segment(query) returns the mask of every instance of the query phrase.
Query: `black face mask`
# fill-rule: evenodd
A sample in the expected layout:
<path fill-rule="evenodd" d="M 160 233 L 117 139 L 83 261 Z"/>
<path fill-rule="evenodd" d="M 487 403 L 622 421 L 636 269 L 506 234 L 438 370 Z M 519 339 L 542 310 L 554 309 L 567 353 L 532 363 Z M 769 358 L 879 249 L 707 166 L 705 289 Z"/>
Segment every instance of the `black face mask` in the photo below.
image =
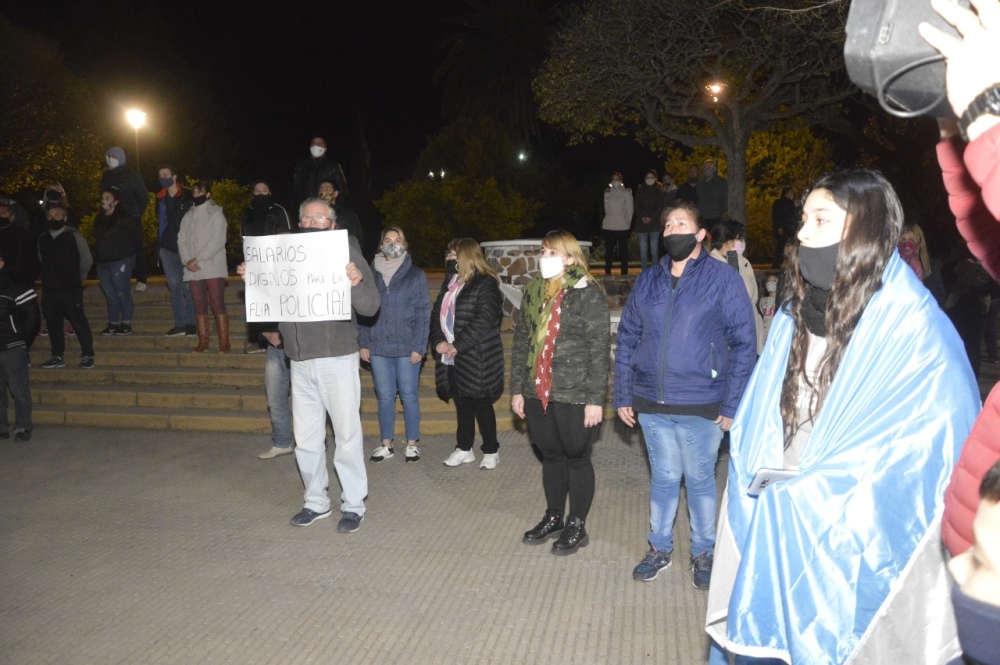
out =
<path fill-rule="evenodd" d="M 458 270 L 458 264 L 457 259 L 450 259 L 446 261 L 445 270 L 446 274 L 457 274 Z"/>
<path fill-rule="evenodd" d="M 326 228 L 304 227 L 300 227 L 298 232 L 302 233 L 321 232 L 332 230 L 332 228 Z"/>
<path fill-rule="evenodd" d="M 835 278 L 837 259 L 839 251 L 839 243 L 824 247 L 814 248 L 800 246 L 798 251 L 800 271 L 804 279 L 810 284 L 822 290 L 829 290 L 832 286 Z"/>
<path fill-rule="evenodd" d="M 199 206 L 203 204 L 207 201 L 207 195 L 202 195 L 198 196 L 194 196 L 192 200 L 195 206 Z"/>
<path fill-rule="evenodd" d="M 686 259 L 692 254 L 698 243 L 696 238 L 696 234 L 672 234 L 663 237 L 663 244 L 667 253 L 673 261 L 681 261 Z"/>
<path fill-rule="evenodd" d="M 11 217 L 0 217 L 0 228 L 6 228 L 10 226 L 14 223 L 14 219 Z"/>
<path fill-rule="evenodd" d="M 48 225 L 49 229 L 53 230 L 57 230 L 62 228 L 66 224 L 66 220 L 60 220 L 52 219 L 48 221 Z"/>
<path fill-rule="evenodd" d="M 61 200 L 62 196 L 61 192 L 57 190 L 51 189 L 45 190 L 45 197 L 47 200 L 56 202 Z"/>
<path fill-rule="evenodd" d="M 258 194 L 253 196 L 253 202 L 252 204 L 254 208 L 266 208 L 271 205 L 273 200 L 273 196 L 269 194 L 267 195 L 262 194 Z"/>

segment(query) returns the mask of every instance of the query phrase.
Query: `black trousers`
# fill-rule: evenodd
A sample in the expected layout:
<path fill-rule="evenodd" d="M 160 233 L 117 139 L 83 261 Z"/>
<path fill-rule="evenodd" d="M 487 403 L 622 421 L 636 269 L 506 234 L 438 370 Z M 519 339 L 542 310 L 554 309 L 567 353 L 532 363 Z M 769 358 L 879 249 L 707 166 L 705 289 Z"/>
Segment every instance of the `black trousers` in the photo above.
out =
<path fill-rule="evenodd" d="M 620 269 L 622 275 L 628 275 L 628 269 L 629 255 L 628 242 L 630 235 L 630 230 L 625 230 L 619 231 L 603 230 L 603 235 L 605 243 L 605 270 L 606 274 L 611 274 L 613 261 L 616 251 L 620 261 Z"/>
<path fill-rule="evenodd" d="M 43 294 L 42 301 L 42 313 L 48 329 L 52 355 L 63 357 L 65 350 L 65 343 L 63 321 L 64 317 L 72 325 L 80 344 L 82 356 L 94 356 L 93 338 L 90 326 L 83 309 L 82 292 L 54 292 L 46 290 Z"/>
<path fill-rule="evenodd" d="M 458 396 L 454 367 L 449 367 L 447 372 L 456 409 L 457 422 L 456 439 L 458 448 L 465 451 L 471 450 L 474 443 L 476 423 L 478 423 L 483 442 L 481 449 L 484 454 L 493 454 L 498 452 L 499 444 L 497 437 L 496 418 L 493 402 L 490 398 L 467 398 Z"/>
<path fill-rule="evenodd" d="M 595 477 L 591 454 L 599 427 L 584 428 L 584 405 L 549 402 L 547 411 L 543 413 L 540 399 L 525 398 L 525 413 L 531 440 L 542 453 L 542 477 L 548 510 L 563 513 L 569 496 L 569 515 L 586 520 L 593 500 L 595 489 Z"/>

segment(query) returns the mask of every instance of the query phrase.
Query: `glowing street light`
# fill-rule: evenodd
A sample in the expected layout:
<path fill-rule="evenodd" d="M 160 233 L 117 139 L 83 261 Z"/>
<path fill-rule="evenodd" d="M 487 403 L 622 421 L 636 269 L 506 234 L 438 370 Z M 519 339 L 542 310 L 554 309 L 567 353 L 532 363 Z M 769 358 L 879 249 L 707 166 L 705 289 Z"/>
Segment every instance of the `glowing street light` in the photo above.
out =
<path fill-rule="evenodd" d="M 523 163 L 527 160 L 527 155 L 524 151 L 520 151 L 518 155 L 518 160 Z"/>
<path fill-rule="evenodd" d="M 704 87 L 708 93 L 710 97 L 711 96 L 714 103 L 718 103 L 719 97 L 723 91 L 725 84 L 721 82 L 711 82 Z"/>
<path fill-rule="evenodd" d="M 125 112 L 126 121 L 134 128 L 135 132 L 136 162 L 136 168 L 138 172 L 140 167 L 139 152 L 139 129 L 144 126 L 147 114 L 141 110 L 135 109 L 131 109 Z"/>

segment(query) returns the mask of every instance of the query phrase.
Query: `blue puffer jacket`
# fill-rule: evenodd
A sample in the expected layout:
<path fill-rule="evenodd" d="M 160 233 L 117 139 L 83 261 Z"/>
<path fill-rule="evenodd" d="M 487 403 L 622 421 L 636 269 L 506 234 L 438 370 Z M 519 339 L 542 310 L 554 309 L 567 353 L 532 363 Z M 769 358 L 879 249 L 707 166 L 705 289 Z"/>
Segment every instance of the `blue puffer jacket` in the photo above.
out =
<path fill-rule="evenodd" d="M 413 266 L 409 253 L 402 258 L 403 263 L 386 287 L 383 275 L 373 268 L 374 280 L 381 298 L 381 306 L 373 317 L 359 317 L 358 347 L 370 350 L 371 355 L 383 357 L 408 357 L 413 351 L 424 355 L 427 350 L 431 306 L 425 272 Z"/>
<path fill-rule="evenodd" d="M 671 283 L 671 260 L 668 256 L 639 276 L 622 313 L 617 335 L 614 399 L 615 408 L 632 406 L 634 395 L 656 403 L 674 405 L 701 405 L 720 404 L 720 415 L 733 418 L 756 359 L 756 335 L 751 303 L 739 273 L 727 264 L 712 259 L 704 250 L 696 258 L 690 259 L 674 289 Z"/>

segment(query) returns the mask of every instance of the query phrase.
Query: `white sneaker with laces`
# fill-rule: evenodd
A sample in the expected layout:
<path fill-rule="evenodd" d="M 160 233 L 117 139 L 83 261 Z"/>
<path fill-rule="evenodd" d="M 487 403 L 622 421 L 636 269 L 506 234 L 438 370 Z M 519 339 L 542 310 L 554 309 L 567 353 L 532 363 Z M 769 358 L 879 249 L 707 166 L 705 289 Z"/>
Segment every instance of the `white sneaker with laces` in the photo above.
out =
<path fill-rule="evenodd" d="M 495 453 L 491 454 L 484 454 L 480 467 L 481 469 L 492 470 L 497 468 L 499 461 L 499 453 Z"/>
<path fill-rule="evenodd" d="M 418 447 L 414 445 L 408 445 L 405 450 L 404 454 L 406 462 L 417 462 L 420 458 L 420 451 Z"/>
<path fill-rule="evenodd" d="M 456 467 L 462 464 L 473 463 L 476 461 L 475 455 L 471 450 L 465 451 L 456 448 L 444 462 L 445 466 Z"/>
<path fill-rule="evenodd" d="M 369 460 L 376 463 L 390 458 L 394 456 L 394 451 L 392 447 L 382 445 L 375 449 Z"/>

